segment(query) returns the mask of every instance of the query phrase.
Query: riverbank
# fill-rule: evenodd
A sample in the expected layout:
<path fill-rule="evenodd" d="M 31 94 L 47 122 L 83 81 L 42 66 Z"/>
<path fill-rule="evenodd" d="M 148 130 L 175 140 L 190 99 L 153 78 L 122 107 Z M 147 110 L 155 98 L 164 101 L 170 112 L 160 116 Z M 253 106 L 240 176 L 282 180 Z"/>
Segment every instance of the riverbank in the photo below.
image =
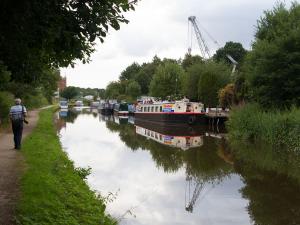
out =
<path fill-rule="evenodd" d="M 38 124 L 34 131 L 24 142 L 22 151 L 24 155 L 26 166 L 26 171 L 21 180 L 21 198 L 17 210 L 17 224 L 27 225 L 28 224 L 79 224 L 91 225 L 102 224 L 115 224 L 115 221 L 109 216 L 105 214 L 105 205 L 102 198 L 89 189 L 83 178 L 85 170 L 76 170 L 73 164 L 62 150 L 53 121 L 53 109 L 48 109 L 41 112 Z"/>
<path fill-rule="evenodd" d="M 294 108 L 288 111 L 276 111 L 266 112 L 256 104 L 250 104 L 240 108 L 238 108 L 233 110 L 227 123 L 227 127 L 229 134 L 230 146 L 234 153 L 236 159 L 246 163 L 255 165 L 262 170 L 275 171 L 279 174 L 283 174 L 295 179 L 300 183 L 300 172 L 299 168 L 300 160 L 300 109 Z"/>
<path fill-rule="evenodd" d="M 230 139 L 234 141 L 238 140 L 239 141 L 258 143 L 262 142 L 271 146 L 275 150 L 294 152 L 300 154 L 300 109 L 296 108 L 286 111 L 271 111 L 267 112 L 261 108 L 256 104 L 249 104 L 240 108 L 236 108 L 231 112 L 229 120 L 227 123 L 227 127 Z"/>

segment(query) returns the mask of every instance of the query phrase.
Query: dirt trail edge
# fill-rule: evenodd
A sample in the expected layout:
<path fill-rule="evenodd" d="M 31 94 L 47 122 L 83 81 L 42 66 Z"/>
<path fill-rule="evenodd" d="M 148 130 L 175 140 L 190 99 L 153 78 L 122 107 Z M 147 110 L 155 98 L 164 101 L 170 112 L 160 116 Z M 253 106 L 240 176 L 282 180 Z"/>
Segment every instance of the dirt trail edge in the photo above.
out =
<path fill-rule="evenodd" d="M 14 145 L 13 140 L 13 135 L 11 131 L 6 133 L 0 133 L 0 225 L 10 225 L 14 224 L 13 220 L 14 220 L 16 204 L 18 199 L 19 193 L 19 184 L 23 169 L 24 168 L 23 159 L 21 152 L 13 149 Z M 40 109 L 36 110 L 30 111 L 28 113 L 27 119 L 29 122 L 29 124 L 24 124 L 23 137 L 22 141 L 27 135 L 31 133 L 34 128 L 36 127 L 39 116 L 38 117 Z"/>

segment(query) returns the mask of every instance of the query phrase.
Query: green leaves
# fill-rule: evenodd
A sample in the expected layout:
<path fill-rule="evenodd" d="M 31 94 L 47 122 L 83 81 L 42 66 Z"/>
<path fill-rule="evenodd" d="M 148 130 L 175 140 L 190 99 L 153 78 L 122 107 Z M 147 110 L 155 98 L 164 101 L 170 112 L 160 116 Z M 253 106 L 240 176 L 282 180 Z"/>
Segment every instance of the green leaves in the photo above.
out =
<path fill-rule="evenodd" d="M 283 108 L 295 105 L 300 105 L 299 97 L 300 95 L 300 42 L 300 6 L 295 3 L 287 10 L 283 4 L 277 5 L 273 10 L 265 12 L 265 15 L 258 22 L 258 28 L 256 35 L 256 39 L 253 45 L 253 50 L 248 56 L 246 62 L 246 78 L 249 82 L 249 87 L 251 90 L 251 98 L 264 106 L 269 107 Z"/>
<path fill-rule="evenodd" d="M 181 94 L 183 81 L 185 74 L 184 70 L 181 67 L 181 66 L 174 62 L 165 62 L 158 67 L 155 74 L 154 75 L 150 85 L 150 91 L 151 95 L 165 99 L 166 99 L 167 96 L 173 96 L 179 94 Z"/>

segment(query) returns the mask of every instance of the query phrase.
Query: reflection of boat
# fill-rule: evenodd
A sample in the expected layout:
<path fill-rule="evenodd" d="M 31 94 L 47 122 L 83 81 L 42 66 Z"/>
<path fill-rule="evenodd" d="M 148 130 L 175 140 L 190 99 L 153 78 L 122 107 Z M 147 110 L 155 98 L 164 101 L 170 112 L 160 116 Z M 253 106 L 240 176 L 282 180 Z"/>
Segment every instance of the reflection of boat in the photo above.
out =
<path fill-rule="evenodd" d="M 59 117 L 67 117 L 68 113 L 68 109 L 61 109 L 59 112 Z"/>
<path fill-rule="evenodd" d="M 60 101 L 59 104 L 60 109 L 68 109 L 68 102 L 66 101 Z"/>
<path fill-rule="evenodd" d="M 112 103 L 107 102 L 105 103 L 101 103 L 99 107 L 99 109 L 101 113 L 102 114 L 109 115 L 113 114 L 113 108 L 114 104 Z"/>
<path fill-rule="evenodd" d="M 146 137 L 155 141 L 162 144 L 172 147 L 180 148 L 184 150 L 186 150 L 190 148 L 202 146 L 203 144 L 203 137 L 199 135 L 200 136 L 178 136 L 166 134 L 159 133 L 149 129 L 138 126 L 136 126 L 136 133 L 142 136 Z"/>
<path fill-rule="evenodd" d="M 203 103 L 189 102 L 186 98 L 185 100 L 172 102 L 154 102 L 152 101 L 144 103 L 140 103 L 137 105 L 135 114 L 136 120 L 140 120 L 153 121 L 163 123 L 174 123 L 189 124 L 189 125 L 198 123 L 205 124 L 206 120 Z"/>
<path fill-rule="evenodd" d="M 101 114 L 99 118 L 100 119 L 103 121 L 113 121 L 114 120 L 113 117 L 114 116 Z"/>
<path fill-rule="evenodd" d="M 134 116 L 129 116 L 128 119 L 128 123 L 135 125 L 133 124 L 135 124 L 135 120 Z"/>
<path fill-rule="evenodd" d="M 120 124 L 127 124 L 128 122 L 128 116 L 114 116 L 113 119 L 115 123 Z"/>
<path fill-rule="evenodd" d="M 91 102 L 90 106 L 92 107 L 90 108 L 98 108 L 100 106 L 100 102 L 98 101 L 93 101 L 95 102 Z"/>
<path fill-rule="evenodd" d="M 204 135 L 206 130 L 207 130 L 207 127 L 202 125 L 195 126 L 191 126 L 184 124 L 163 124 L 156 122 L 152 122 L 140 120 L 135 119 L 134 124 L 138 126 L 143 127 L 156 132 L 173 136 L 200 136 Z"/>

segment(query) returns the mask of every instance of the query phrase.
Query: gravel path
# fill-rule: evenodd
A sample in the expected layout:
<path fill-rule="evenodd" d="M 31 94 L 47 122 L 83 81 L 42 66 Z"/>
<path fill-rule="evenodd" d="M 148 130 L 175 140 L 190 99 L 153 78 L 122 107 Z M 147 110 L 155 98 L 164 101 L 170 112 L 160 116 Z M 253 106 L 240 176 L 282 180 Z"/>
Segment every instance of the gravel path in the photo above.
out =
<path fill-rule="evenodd" d="M 13 221 L 16 203 L 18 199 L 19 193 L 19 183 L 22 173 L 24 166 L 22 154 L 18 151 L 13 149 L 14 146 L 13 141 L 13 135 L 11 131 L 7 133 L 0 133 L 0 225 L 10 225 L 14 224 Z M 29 122 L 29 124 L 24 124 L 23 136 L 23 140 L 27 135 L 31 133 L 33 129 L 36 125 L 38 120 L 38 114 L 39 110 L 29 111 L 27 119 Z"/>

